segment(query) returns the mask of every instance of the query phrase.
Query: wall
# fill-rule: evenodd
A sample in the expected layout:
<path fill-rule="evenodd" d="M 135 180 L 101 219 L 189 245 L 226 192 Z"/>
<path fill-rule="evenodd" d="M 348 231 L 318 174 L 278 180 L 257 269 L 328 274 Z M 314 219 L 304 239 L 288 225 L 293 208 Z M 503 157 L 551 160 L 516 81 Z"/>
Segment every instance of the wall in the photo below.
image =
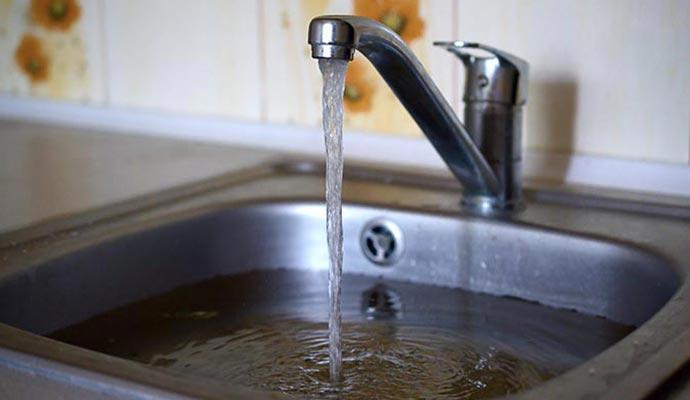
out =
<path fill-rule="evenodd" d="M 681 164 L 690 164 L 690 0 L 269 0 L 253 1 L 203 0 L 62 0 L 67 8 L 49 11 L 57 0 L 0 0 L 0 93 L 17 98 L 42 98 L 122 109 L 150 110 L 155 112 L 219 117 L 233 120 L 315 127 L 319 126 L 321 79 L 315 62 L 309 58 L 305 30 L 311 17 L 325 13 L 357 13 L 376 18 L 391 11 L 406 20 L 400 35 L 411 45 L 454 107 L 461 111 L 462 66 L 452 55 L 431 45 L 432 40 L 460 38 L 484 42 L 514 53 L 529 61 L 531 66 L 525 140 L 527 149 L 552 154 L 577 154 Z M 418 129 L 365 59 L 358 58 L 351 64 L 347 82 L 360 91 L 357 101 L 347 101 L 346 124 L 349 129 L 422 138 Z"/>

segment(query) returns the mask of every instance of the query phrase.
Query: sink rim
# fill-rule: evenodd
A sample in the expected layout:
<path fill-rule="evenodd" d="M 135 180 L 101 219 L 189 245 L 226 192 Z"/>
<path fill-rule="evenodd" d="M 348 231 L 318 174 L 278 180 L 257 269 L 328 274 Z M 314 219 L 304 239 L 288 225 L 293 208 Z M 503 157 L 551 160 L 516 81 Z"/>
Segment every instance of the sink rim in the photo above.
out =
<path fill-rule="evenodd" d="M 69 235 L 72 229 L 92 229 L 123 221 L 134 230 L 140 230 L 147 226 L 156 226 L 162 221 L 155 216 L 136 221 L 141 215 L 158 210 L 164 210 L 161 219 L 190 214 L 190 209 L 171 213 L 168 209 L 179 203 L 205 197 L 216 191 L 230 191 L 234 188 L 266 178 L 277 178 L 294 175 L 311 175 L 312 179 L 320 173 L 318 164 L 301 163 L 269 164 L 232 174 L 142 197 L 113 206 L 108 206 L 5 234 L 0 234 L 0 252 L 16 254 L 24 244 L 39 247 L 51 242 L 51 235 Z M 690 284 L 686 278 L 690 267 L 690 261 L 683 263 L 671 261 L 671 266 L 679 274 L 680 286 L 671 299 L 651 318 L 627 337 L 590 360 L 558 377 L 532 389 L 512 396 L 525 399 L 551 397 L 578 398 L 562 384 L 570 381 L 570 388 L 582 385 L 591 377 L 589 371 L 599 365 L 594 361 L 620 356 L 623 349 L 621 345 L 636 348 L 649 343 L 643 340 L 640 345 L 632 343 L 657 323 L 661 326 L 668 326 L 674 321 L 666 321 L 674 315 L 665 316 L 671 308 L 682 309 L 690 292 Z M 607 386 L 599 393 L 612 399 L 614 394 L 622 398 L 640 398 L 649 393 L 665 380 L 684 362 L 690 359 L 690 350 L 683 351 L 679 350 L 690 346 L 677 347 L 678 343 L 690 343 L 690 324 L 686 323 L 675 327 L 677 332 L 664 338 L 668 342 L 654 351 L 649 351 L 639 364 L 613 385 Z M 53 346 L 56 342 L 0 323 L 0 365 L 7 365 L 7 351 L 48 360 L 52 360 L 71 367 L 79 366 L 78 360 L 89 359 L 102 367 L 116 365 L 121 370 L 127 370 L 130 366 L 121 362 L 138 365 L 126 360 L 113 361 L 110 356 L 62 344 L 59 358 L 39 345 L 47 340 Z M 346 168 L 346 180 L 369 179 L 379 183 L 393 182 L 405 185 L 418 186 L 420 181 L 432 191 L 445 193 L 445 197 L 460 198 L 455 186 L 444 178 L 431 178 L 416 174 L 395 173 L 384 170 L 367 176 L 367 167 Z M 421 212 L 446 213 L 464 218 L 477 218 L 464 214 L 451 206 L 431 208 L 426 204 L 421 204 L 414 210 Z M 162 381 L 172 384 L 167 377 L 156 376 L 147 382 L 160 387 Z M 529 218 L 519 217 L 513 220 L 494 222 L 505 223 L 529 224 Z M 138 376 L 132 373 L 124 379 L 135 387 Z M 410 205 L 404 203 L 390 207 L 403 210 Z M 118 370 L 105 368 L 102 373 L 112 375 Z M 207 212 L 211 208 L 192 209 L 197 213 Z M 647 246 L 653 251 L 665 254 L 653 245 Z M 104 236 L 96 236 L 97 241 L 109 236 L 106 228 Z M 223 391 L 208 396 L 220 396 Z M 635 244 L 639 248 L 644 248 L 644 244 Z M 251 392 L 253 396 L 265 392 Z M 218 208 L 228 204 L 215 204 Z M 251 204 L 256 204 L 259 195 Z M 652 333 L 651 338 L 660 337 Z M 230 204 L 241 205 L 240 201 Z M 690 226 L 683 218 L 682 223 Z"/>

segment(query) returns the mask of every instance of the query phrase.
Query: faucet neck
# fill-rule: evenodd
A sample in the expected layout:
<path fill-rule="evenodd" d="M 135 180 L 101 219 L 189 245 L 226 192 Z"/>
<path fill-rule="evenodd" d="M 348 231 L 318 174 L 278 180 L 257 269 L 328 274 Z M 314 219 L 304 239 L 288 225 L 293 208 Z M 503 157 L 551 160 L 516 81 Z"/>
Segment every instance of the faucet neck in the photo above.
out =
<path fill-rule="evenodd" d="M 357 50 L 371 62 L 415 121 L 452 172 L 463 186 L 466 206 L 470 209 L 482 212 L 486 208 L 510 209 L 515 207 L 505 202 L 505 190 L 499 177 L 474 140 L 414 54 L 401 38 L 386 26 L 370 19 L 354 16 L 324 16 L 312 19 L 309 29 L 309 43 L 312 47 L 312 57 L 350 59 L 353 51 Z M 483 203 L 482 207 L 470 207 L 476 203 Z M 480 199 L 491 199 L 488 203 Z"/>
<path fill-rule="evenodd" d="M 471 135 L 473 141 L 489 164 L 501 184 L 501 190 L 498 196 L 490 197 L 464 198 L 465 207 L 492 210 L 522 210 L 521 195 L 521 182 L 522 162 L 521 145 L 523 118 L 523 107 L 527 100 L 527 85 L 529 66 L 527 62 L 518 57 L 504 51 L 480 43 L 457 41 L 453 42 L 434 42 L 454 54 L 463 62 L 466 72 L 465 86 L 463 101 L 465 102 L 464 121 Z"/>

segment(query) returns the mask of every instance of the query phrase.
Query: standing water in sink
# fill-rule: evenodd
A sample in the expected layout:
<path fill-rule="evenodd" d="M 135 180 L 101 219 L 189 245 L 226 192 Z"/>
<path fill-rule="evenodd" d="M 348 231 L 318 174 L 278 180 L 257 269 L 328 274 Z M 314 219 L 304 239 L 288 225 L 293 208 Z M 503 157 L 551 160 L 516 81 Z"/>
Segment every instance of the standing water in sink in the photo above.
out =
<path fill-rule="evenodd" d="M 331 381 L 335 382 L 339 380 L 342 365 L 341 332 L 341 289 L 343 254 L 342 207 L 343 158 L 342 147 L 343 97 L 348 60 L 319 60 L 319 66 L 323 76 L 323 129 L 325 137 L 326 151 L 326 192 L 327 214 L 327 239 L 329 251 L 329 367 Z"/>
<path fill-rule="evenodd" d="M 219 277 L 182 287 L 106 313 L 52 334 L 55 339 L 104 353 L 133 360 L 183 376 L 252 387 L 264 391 L 275 391 L 305 399 L 484 399 L 525 390 L 562 373 L 597 354 L 627 334 L 631 329 L 607 320 L 521 301 L 420 284 L 408 283 L 345 273 L 342 295 L 343 353 L 340 381 L 332 383 L 329 378 L 326 301 L 328 278 L 326 271 L 263 270 Z"/>

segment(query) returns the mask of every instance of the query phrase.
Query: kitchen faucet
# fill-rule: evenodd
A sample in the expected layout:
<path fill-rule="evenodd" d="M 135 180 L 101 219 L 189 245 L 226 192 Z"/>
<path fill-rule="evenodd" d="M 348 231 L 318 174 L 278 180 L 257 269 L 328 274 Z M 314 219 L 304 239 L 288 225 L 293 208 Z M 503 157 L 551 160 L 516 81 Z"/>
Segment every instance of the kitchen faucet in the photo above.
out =
<path fill-rule="evenodd" d="M 310 22 L 308 38 L 313 58 L 352 60 L 355 50 L 359 50 L 374 66 L 413 118 L 463 187 L 463 205 L 466 209 L 483 214 L 502 214 L 521 210 L 521 152 L 522 106 L 526 103 L 528 66 L 524 60 L 495 48 L 477 43 L 463 42 L 434 42 L 460 57 L 466 67 L 467 73 L 464 96 L 466 129 L 412 51 L 396 33 L 381 23 L 359 16 L 320 16 Z M 467 49 L 479 49 L 492 55 L 488 57 L 476 55 Z"/>

